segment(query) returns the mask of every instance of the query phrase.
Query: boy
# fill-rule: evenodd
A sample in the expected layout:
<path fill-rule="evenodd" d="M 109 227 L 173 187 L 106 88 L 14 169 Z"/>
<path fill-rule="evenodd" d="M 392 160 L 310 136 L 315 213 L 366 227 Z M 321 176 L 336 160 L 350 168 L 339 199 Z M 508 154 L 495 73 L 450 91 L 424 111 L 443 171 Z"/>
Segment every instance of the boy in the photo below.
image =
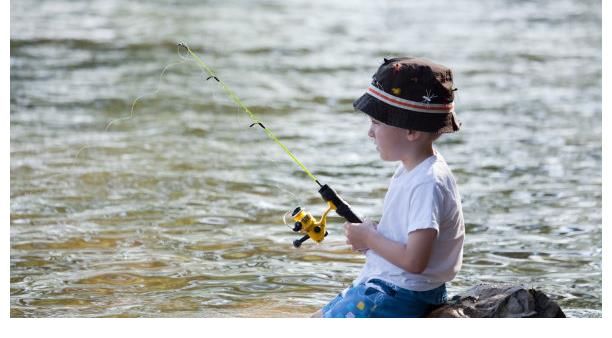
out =
<path fill-rule="evenodd" d="M 443 133 L 451 133 L 460 129 L 454 113 L 454 92 L 451 69 L 424 59 L 405 57 L 387 60 L 379 68 L 365 94 L 354 102 L 354 108 L 371 116 L 371 125 L 367 136 L 372 137 L 383 161 L 401 161 L 391 180 L 384 202 L 382 217 L 378 225 L 368 221 L 361 223 L 348 223 L 344 225 L 348 244 L 355 250 L 365 252 L 366 262 L 359 276 L 352 284 L 313 316 L 336 317 L 422 317 L 437 306 L 446 302 L 445 283 L 453 279 L 461 267 L 463 250 L 464 226 L 461 202 L 454 178 L 442 155 L 431 144 Z"/>

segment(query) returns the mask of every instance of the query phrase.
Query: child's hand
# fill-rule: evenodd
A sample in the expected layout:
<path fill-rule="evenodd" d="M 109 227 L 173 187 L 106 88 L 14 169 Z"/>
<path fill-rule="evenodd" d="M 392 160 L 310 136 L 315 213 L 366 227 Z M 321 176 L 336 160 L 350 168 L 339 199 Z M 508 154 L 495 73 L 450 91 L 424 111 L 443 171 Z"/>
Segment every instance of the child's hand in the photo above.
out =
<path fill-rule="evenodd" d="M 344 224 L 345 232 L 347 239 L 346 243 L 352 246 L 353 251 L 359 251 L 364 252 L 368 250 L 367 242 L 369 237 L 376 234 L 377 223 L 365 218 L 364 223 L 350 223 L 348 222 Z"/>

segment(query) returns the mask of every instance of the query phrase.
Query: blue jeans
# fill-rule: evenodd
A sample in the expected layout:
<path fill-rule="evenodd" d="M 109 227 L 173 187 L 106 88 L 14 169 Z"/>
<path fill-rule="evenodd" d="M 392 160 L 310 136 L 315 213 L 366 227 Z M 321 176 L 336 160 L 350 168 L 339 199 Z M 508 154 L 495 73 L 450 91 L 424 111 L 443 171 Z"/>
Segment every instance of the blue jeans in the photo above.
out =
<path fill-rule="evenodd" d="M 322 308 L 323 317 L 330 318 L 349 318 L 354 317 L 358 318 L 371 317 L 406 318 L 422 317 L 437 307 L 447 301 L 447 294 L 445 284 L 431 290 L 419 292 L 401 288 L 389 282 L 378 279 L 371 279 L 365 283 L 361 283 L 351 287 L 344 291 Z"/>

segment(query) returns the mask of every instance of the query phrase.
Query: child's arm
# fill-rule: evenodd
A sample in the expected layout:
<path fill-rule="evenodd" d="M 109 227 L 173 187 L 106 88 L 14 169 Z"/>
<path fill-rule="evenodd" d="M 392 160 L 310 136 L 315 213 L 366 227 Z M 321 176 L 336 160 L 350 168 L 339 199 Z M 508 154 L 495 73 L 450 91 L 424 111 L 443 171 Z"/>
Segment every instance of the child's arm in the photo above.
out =
<path fill-rule="evenodd" d="M 373 250 L 388 261 L 410 273 L 420 274 L 426 269 L 431 253 L 433 245 L 437 232 L 435 229 L 422 229 L 411 232 L 405 244 L 388 239 L 366 224 L 350 223 L 345 223 L 345 233 L 347 237 L 347 243 L 351 245 L 354 250 L 360 250 L 369 249 Z"/>

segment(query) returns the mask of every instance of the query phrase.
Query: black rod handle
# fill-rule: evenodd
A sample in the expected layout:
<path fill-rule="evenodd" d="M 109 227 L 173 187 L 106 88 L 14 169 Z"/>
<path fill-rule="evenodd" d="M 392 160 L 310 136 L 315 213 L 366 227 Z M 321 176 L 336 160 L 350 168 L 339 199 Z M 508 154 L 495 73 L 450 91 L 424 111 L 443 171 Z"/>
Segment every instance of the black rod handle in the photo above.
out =
<path fill-rule="evenodd" d="M 336 207 L 336 213 L 341 216 L 345 218 L 348 222 L 355 223 L 363 223 L 363 221 L 352 211 L 351 206 L 340 197 L 332 188 L 326 184 L 321 187 L 319 191 L 320 194 L 325 201 L 331 201 Z"/>

